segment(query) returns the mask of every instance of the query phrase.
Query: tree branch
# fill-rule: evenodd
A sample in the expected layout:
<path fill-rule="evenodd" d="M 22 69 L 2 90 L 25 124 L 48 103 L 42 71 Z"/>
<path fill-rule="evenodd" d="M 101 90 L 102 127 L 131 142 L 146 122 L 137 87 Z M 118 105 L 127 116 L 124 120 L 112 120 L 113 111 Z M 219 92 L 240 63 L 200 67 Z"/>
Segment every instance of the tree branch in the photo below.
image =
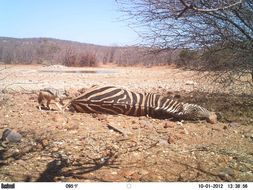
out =
<path fill-rule="evenodd" d="M 244 0 L 240 0 L 232 4 L 225 6 L 223 6 L 215 8 L 209 8 L 203 9 L 196 6 L 194 4 L 195 1 L 193 0 L 191 4 L 185 2 L 187 1 L 184 0 L 179 0 L 185 8 L 182 11 L 178 16 L 178 18 L 183 15 L 183 14 L 185 11 L 190 9 L 197 12 L 215 12 L 221 10 L 231 9 L 231 8 L 236 6 L 242 4 L 242 1 Z"/>

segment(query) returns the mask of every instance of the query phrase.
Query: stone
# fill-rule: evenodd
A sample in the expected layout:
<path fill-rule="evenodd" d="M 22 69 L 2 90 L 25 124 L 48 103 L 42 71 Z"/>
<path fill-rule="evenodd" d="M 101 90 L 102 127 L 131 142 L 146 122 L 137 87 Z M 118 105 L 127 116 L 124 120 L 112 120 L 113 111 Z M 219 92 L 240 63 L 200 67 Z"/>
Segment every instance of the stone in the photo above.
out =
<path fill-rule="evenodd" d="M 185 85 L 196 85 L 197 83 L 191 80 L 187 81 L 186 80 Z"/>
<path fill-rule="evenodd" d="M 170 144 L 175 144 L 176 140 L 174 137 L 170 136 L 168 136 L 167 142 Z"/>
<path fill-rule="evenodd" d="M 78 130 L 79 129 L 79 125 L 75 124 L 71 125 L 68 125 L 64 127 L 68 130 Z"/>
<path fill-rule="evenodd" d="M 16 142 L 14 143 L 21 141 L 22 135 L 16 131 L 14 130 L 9 129 L 5 129 L 3 132 L 2 136 L 2 140 L 4 141 L 11 142 Z"/>
<path fill-rule="evenodd" d="M 139 123 L 141 128 L 151 128 L 154 126 L 148 121 L 142 120 L 141 119 Z"/>
<path fill-rule="evenodd" d="M 124 172 L 124 176 L 128 177 L 131 176 L 137 172 L 133 170 L 129 170 Z"/>
<path fill-rule="evenodd" d="M 174 127 L 174 123 L 172 122 L 166 122 L 164 125 L 165 130 L 167 128 L 173 128 Z"/>
<path fill-rule="evenodd" d="M 140 169 L 138 173 L 142 176 L 149 174 L 150 173 L 146 170 L 142 169 L 141 170 Z"/>
<path fill-rule="evenodd" d="M 235 122 L 231 122 L 230 124 L 229 122 L 229 127 L 235 128 L 240 127 L 240 124 Z"/>
<path fill-rule="evenodd" d="M 228 127 L 229 126 L 225 125 L 223 127 L 224 130 L 228 129 Z"/>
<path fill-rule="evenodd" d="M 132 128 L 133 129 L 135 130 L 139 128 L 138 127 L 137 125 L 133 125 Z"/>
<path fill-rule="evenodd" d="M 234 170 L 228 167 L 224 168 L 222 168 L 219 173 L 219 176 L 228 177 L 229 176 L 233 176 L 234 174 Z"/>
<path fill-rule="evenodd" d="M 49 145 L 49 141 L 47 139 L 43 139 L 42 142 L 41 142 L 43 147 L 45 147 Z"/>
<path fill-rule="evenodd" d="M 217 114 L 216 116 L 215 112 L 211 112 L 208 118 L 207 117 L 207 122 L 211 123 L 212 124 L 218 123 L 217 122 Z"/>

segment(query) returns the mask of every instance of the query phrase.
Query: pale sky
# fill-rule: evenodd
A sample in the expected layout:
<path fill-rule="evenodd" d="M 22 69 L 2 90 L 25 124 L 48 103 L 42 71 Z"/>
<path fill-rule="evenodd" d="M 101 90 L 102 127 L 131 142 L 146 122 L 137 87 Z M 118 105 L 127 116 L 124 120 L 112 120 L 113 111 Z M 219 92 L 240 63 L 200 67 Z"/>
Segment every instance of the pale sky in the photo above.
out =
<path fill-rule="evenodd" d="M 68 40 L 104 45 L 132 45 L 138 43 L 138 35 L 133 30 L 128 27 L 128 22 L 122 18 L 122 14 L 119 10 L 118 3 L 114 0 L 0 0 L 0 36 L 3 37 L 29 38 L 34 37 L 47 37 Z"/>

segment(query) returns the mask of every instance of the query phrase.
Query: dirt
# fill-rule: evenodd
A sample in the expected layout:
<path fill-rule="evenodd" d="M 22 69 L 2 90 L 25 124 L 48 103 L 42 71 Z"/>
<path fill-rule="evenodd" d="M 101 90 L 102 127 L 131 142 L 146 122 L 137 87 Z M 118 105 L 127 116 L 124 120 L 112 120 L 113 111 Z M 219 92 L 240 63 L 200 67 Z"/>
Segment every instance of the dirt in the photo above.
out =
<path fill-rule="evenodd" d="M 14 130 L 22 135 L 21 142 L 7 144 L 6 148 L 0 147 L 0 181 L 125 181 L 212 181 L 253 181 L 253 102 L 252 89 L 239 86 L 235 86 L 221 89 L 218 84 L 209 83 L 204 78 L 201 82 L 194 77 L 197 73 L 167 67 L 145 68 L 121 68 L 117 67 L 85 68 L 80 70 L 104 71 L 99 73 L 62 73 L 38 72 L 42 70 L 76 70 L 80 68 L 68 68 L 57 66 L 46 67 L 36 66 L 15 66 L 0 70 L 1 87 L 0 102 L 0 134 L 7 128 Z M 145 117 L 134 117 L 121 115 L 92 114 L 67 112 L 61 113 L 52 105 L 53 110 L 38 111 L 37 90 L 44 87 L 51 87 L 75 91 L 79 89 L 89 87 L 96 84 L 101 85 L 115 85 L 139 92 L 154 92 L 169 96 L 185 102 L 197 103 L 213 111 L 220 113 L 219 122 L 213 125 L 204 121 L 193 122 L 164 120 Z M 194 81 L 194 85 L 187 85 L 187 81 Z"/>

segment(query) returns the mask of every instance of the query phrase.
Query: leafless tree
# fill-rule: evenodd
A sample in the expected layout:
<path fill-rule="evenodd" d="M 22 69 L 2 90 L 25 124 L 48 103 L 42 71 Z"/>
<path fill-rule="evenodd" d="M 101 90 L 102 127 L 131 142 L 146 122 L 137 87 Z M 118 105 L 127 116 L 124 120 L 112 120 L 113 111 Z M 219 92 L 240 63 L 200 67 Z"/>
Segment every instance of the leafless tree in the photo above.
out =
<path fill-rule="evenodd" d="M 130 0 L 117 0 L 121 9 L 131 21 L 132 25 L 144 39 L 144 45 L 151 46 L 161 50 L 167 50 L 173 48 L 188 49 L 198 51 L 199 55 L 199 63 L 203 63 L 201 69 L 205 68 L 224 71 L 234 79 L 238 79 L 243 75 L 253 73 L 253 0 Z M 225 76 L 223 74 L 217 77 Z"/>
<path fill-rule="evenodd" d="M 78 64 L 76 65 L 83 67 L 81 66 L 92 67 L 97 66 L 97 59 L 95 53 L 87 52 L 85 53 L 80 53 L 78 57 L 79 57 L 78 62 Z"/>
<path fill-rule="evenodd" d="M 66 66 L 74 66 L 76 65 L 77 55 L 75 51 L 70 47 L 66 49 L 63 57 L 62 64 Z"/>

